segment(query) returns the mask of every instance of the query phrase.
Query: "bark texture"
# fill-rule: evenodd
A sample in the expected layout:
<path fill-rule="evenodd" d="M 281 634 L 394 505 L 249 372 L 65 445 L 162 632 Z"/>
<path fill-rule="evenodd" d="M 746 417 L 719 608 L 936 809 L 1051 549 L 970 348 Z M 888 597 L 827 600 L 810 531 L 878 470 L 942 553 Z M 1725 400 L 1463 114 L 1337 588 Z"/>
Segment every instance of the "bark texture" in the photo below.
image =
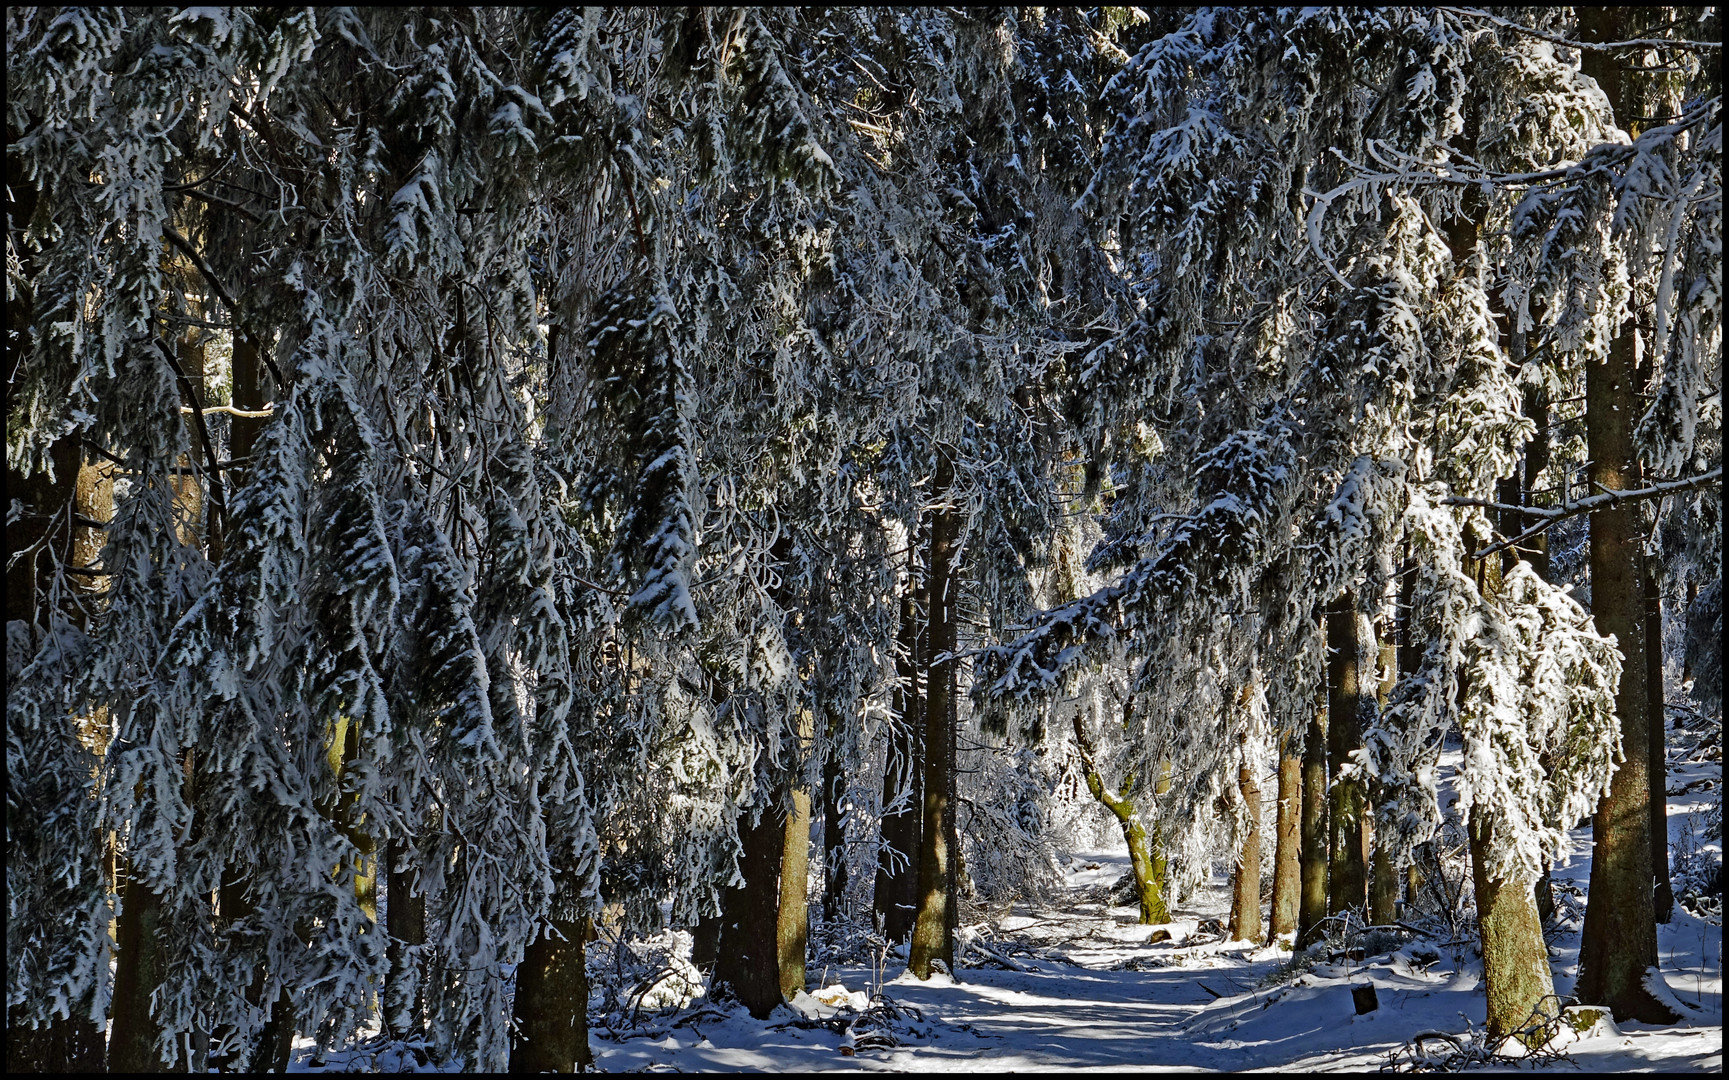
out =
<path fill-rule="evenodd" d="M 808 930 L 808 884 L 811 813 L 811 800 L 808 790 L 794 788 L 789 797 L 790 806 L 786 817 L 780 872 L 780 882 L 776 936 L 780 994 L 783 999 L 789 1000 L 805 989 Z"/>
<path fill-rule="evenodd" d="M 1480 815 L 1472 813 L 1468 831 L 1483 957 L 1489 1037 L 1500 1038 L 1523 1029 L 1540 1013 L 1553 1018 L 1559 1008 L 1531 883 L 1523 878 L 1497 883 L 1486 874 L 1486 855 L 1491 839 L 1489 828 Z M 1528 1044 L 1538 1044 L 1539 1036 L 1525 1039 Z"/>
<path fill-rule="evenodd" d="M 1679 1018 L 1646 987 L 1647 972 L 1659 966 L 1654 912 L 1649 763 L 1648 691 L 1645 681 L 1642 529 L 1637 506 L 1615 506 L 1590 516 L 1590 557 L 1593 617 L 1599 633 L 1615 635 L 1625 660 L 1617 700 L 1624 760 L 1611 779 L 1610 794 L 1601 802 L 1593 820 L 1593 856 L 1576 994 L 1583 1003 L 1608 1005 L 1616 1019 L 1670 1024 Z M 1586 424 L 1592 486 L 1623 490 L 1640 485 L 1631 427 L 1639 409 L 1634 386 L 1632 334 L 1626 332 L 1612 343 L 1607 362 L 1587 364 Z"/>
<path fill-rule="evenodd" d="M 593 1067 L 587 1027 L 588 986 L 585 948 L 591 929 L 590 919 L 554 920 L 526 950 L 517 971 L 517 990 L 513 1011 L 517 1032 L 513 1041 L 509 1064 L 511 1073 L 582 1072 Z"/>
<path fill-rule="evenodd" d="M 937 961 L 954 974 L 953 927 L 956 918 L 954 808 L 952 799 L 955 671 L 953 655 L 957 642 L 957 604 L 959 583 L 953 572 L 960 522 L 954 507 L 942 503 L 931 517 L 929 561 L 929 655 L 923 659 L 928 672 L 924 731 L 925 762 L 921 845 L 918 872 L 918 908 L 909 951 L 909 969 L 920 979 L 929 979 Z M 932 495 L 939 501 L 947 499 L 954 480 L 953 464 L 946 452 L 938 451 Z"/>
<path fill-rule="evenodd" d="M 1380 820 L 1385 799 L 1381 785 L 1377 782 L 1370 785 L 1374 808 L 1374 830 L 1370 840 L 1372 856 L 1368 921 L 1375 925 L 1389 925 L 1397 921 L 1399 888 L 1398 861 L 1392 847 L 1393 830 Z M 1390 623 L 1383 623 L 1377 635 L 1378 677 L 1376 685 L 1376 704 L 1378 710 L 1385 708 L 1395 685 L 1397 673 L 1397 649 Z"/>
<path fill-rule="evenodd" d="M 1311 710 L 1311 719 L 1306 728 L 1302 761 L 1302 793 L 1299 854 L 1301 892 L 1299 906 L 1297 948 L 1307 947 L 1318 938 L 1321 925 L 1327 914 L 1328 874 L 1328 795 L 1326 686 L 1324 678 L 1317 690 L 1317 699 Z"/>
<path fill-rule="evenodd" d="M 1615 1019 L 1669 1024 L 1679 1019 L 1645 984 L 1659 966 L 1654 912 L 1649 765 L 1649 700 L 1644 678 L 1643 539 L 1638 505 L 1619 505 L 1589 515 L 1593 622 L 1600 633 L 1615 635 L 1625 659 L 1617 700 L 1624 760 L 1593 818 L 1593 858 L 1575 994 L 1582 1003 L 1609 1006 Z M 1626 324 L 1611 343 L 1606 361 L 1586 363 L 1586 430 L 1591 490 L 1623 490 L 1640 486 L 1641 476 L 1632 428 L 1642 410 L 1637 396 L 1635 328 Z M 1581 68 L 1602 88 L 1619 123 L 1628 124 L 1620 61 L 1611 54 L 1585 52 Z M 1579 32 L 1586 41 L 1620 40 L 1626 9 L 1581 7 Z"/>
<path fill-rule="evenodd" d="M 693 940 L 692 963 L 704 972 L 712 972 L 718 957 L 718 946 L 723 914 L 702 917 L 692 929 Z"/>
<path fill-rule="evenodd" d="M 1073 723 L 1087 784 L 1091 794 L 1117 818 L 1129 851 L 1141 925 L 1156 925 L 1170 921 L 1164 894 L 1165 865 L 1160 853 L 1136 814 L 1134 804 L 1129 797 L 1134 775 L 1126 776 L 1120 792 L 1113 792 L 1105 785 L 1094 760 L 1093 744 L 1087 736 L 1082 718 L 1077 715 Z"/>
<path fill-rule="evenodd" d="M 1301 849 L 1300 827 L 1302 792 L 1301 759 L 1282 747 L 1279 761 L 1273 889 L 1269 920 L 1269 945 L 1285 934 L 1292 933 L 1297 929 L 1301 891 L 1300 853 Z"/>
<path fill-rule="evenodd" d="M 1373 681 L 1364 679 L 1361 667 L 1361 636 L 1355 594 L 1347 591 L 1327 617 L 1329 708 L 1328 757 L 1331 774 L 1329 818 L 1328 914 L 1338 914 L 1347 910 L 1367 911 L 1368 885 L 1368 855 L 1364 822 L 1367 807 L 1366 786 L 1360 775 L 1348 776 L 1343 772 L 1354 752 L 1362 749 L 1362 720 L 1366 694 L 1373 694 Z"/>
<path fill-rule="evenodd" d="M 1261 793 L 1257 769 L 1249 762 L 1239 767 L 1238 785 L 1248 823 L 1247 832 L 1239 852 L 1233 880 L 1233 902 L 1230 939 L 1242 941 L 1259 941 L 1262 931 L 1260 899 L 1261 863 Z"/>
<path fill-rule="evenodd" d="M 753 823 L 745 813 L 738 826 L 742 848 L 738 865 L 745 882 L 740 887 L 728 889 L 724 896 L 713 981 L 714 985 L 726 985 L 756 1019 L 765 1019 L 781 999 L 777 936 L 779 899 L 779 874 L 784 842 L 784 825 L 769 806 Z"/>
<path fill-rule="evenodd" d="M 900 809 L 883 815 L 875 892 L 875 910 L 885 939 L 892 942 L 904 941 L 911 932 L 916 911 L 919 852 L 922 841 L 923 783 L 923 683 L 921 672 L 924 639 L 919 616 L 920 601 L 911 582 L 902 600 L 896 664 L 898 679 L 894 706 L 898 722 L 889 724 L 884 772 L 883 806 L 891 806 L 903 790 L 910 789 L 910 797 L 900 803 Z"/>

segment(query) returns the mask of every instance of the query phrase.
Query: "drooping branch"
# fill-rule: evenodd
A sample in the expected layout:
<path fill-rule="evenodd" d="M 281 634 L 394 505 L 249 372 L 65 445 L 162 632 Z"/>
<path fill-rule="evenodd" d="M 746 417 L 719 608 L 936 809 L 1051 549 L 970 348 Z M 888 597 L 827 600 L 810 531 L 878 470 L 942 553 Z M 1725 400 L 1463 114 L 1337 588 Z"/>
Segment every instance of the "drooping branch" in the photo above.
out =
<path fill-rule="evenodd" d="M 1364 188 L 1401 184 L 1409 187 L 1447 185 L 1473 188 L 1535 186 L 1565 181 L 1576 182 L 1585 175 L 1611 171 L 1637 156 L 1642 147 L 1652 147 L 1716 116 L 1720 112 L 1721 95 L 1698 101 L 1672 123 L 1645 130 L 1632 144 L 1602 143 L 1577 163 L 1566 163 L 1537 171 L 1522 173 L 1497 173 L 1485 169 L 1475 161 L 1450 156 L 1438 161 L 1425 160 L 1416 155 L 1397 151 L 1381 140 L 1367 140 L 1366 151 L 1379 168 L 1372 168 L 1333 148 L 1329 152 L 1355 175 L 1326 192 L 1304 188 L 1302 194 L 1313 201 L 1305 220 L 1309 247 L 1335 281 L 1348 288 L 1349 284 L 1325 251 L 1322 241 L 1322 228 L 1333 201 Z M 1682 197 L 1690 202 L 1701 197 L 1695 188 Z"/>
<path fill-rule="evenodd" d="M 1476 507 L 1501 512 L 1515 513 L 1540 519 L 1514 537 L 1503 539 L 1473 554 L 1471 558 L 1480 559 L 1517 545 L 1543 532 L 1561 520 L 1622 503 L 1655 498 L 1704 486 L 1721 480 L 1722 470 L 1720 466 L 1708 472 L 1689 477 L 1661 481 L 1638 489 L 1622 490 L 1604 489 L 1598 494 L 1552 507 L 1544 507 L 1501 503 L 1485 499 L 1456 496 L 1442 500 L 1444 505 Z"/>

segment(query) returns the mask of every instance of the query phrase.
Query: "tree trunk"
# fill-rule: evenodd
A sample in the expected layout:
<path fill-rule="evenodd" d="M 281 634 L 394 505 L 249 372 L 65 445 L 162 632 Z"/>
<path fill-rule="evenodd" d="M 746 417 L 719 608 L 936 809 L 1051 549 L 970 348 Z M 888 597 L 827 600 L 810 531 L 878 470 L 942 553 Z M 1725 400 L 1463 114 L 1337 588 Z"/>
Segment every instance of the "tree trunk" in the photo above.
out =
<path fill-rule="evenodd" d="M 1159 925 L 1171 921 L 1165 895 L 1165 862 L 1156 832 L 1150 837 L 1142 822 L 1132 814 L 1126 819 L 1119 820 L 1131 856 L 1131 869 L 1135 880 L 1139 925 Z"/>
<path fill-rule="evenodd" d="M 946 451 L 938 450 L 932 493 L 939 506 L 931 520 L 929 571 L 929 654 L 921 658 L 928 672 L 924 732 L 925 760 L 922 835 L 918 873 L 918 906 L 909 953 L 909 969 L 920 979 L 929 979 L 937 960 L 954 975 L 953 926 L 957 915 L 953 858 L 955 824 L 952 797 L 955 702 L 955 662 L 952 655 L 957 646 L 957 607 L 959 582 L 954 573 L 955 548 L 959 537 L 959 516 L 947 502 L 954 481 L 953 463 Z"/>
<path fill-rule="evenodd" d="M 358 792 L 341 788 L 341 779 L 358 755 L 361 733 L 358 719 L 338 714 L 327 759 L 336 783 L 336 793 L 329 806 L 328 815 L 336 826 L 354 846 L 354 859 L 350 866 L 356 898 L 364 913 L 375 921 L 377 917 L 377 889 L 376 842 L 366 829 L 357 810 Z"/>
<path fill-rule="evenodd" d="M 895 696 L 896 720 L 888 725 L 882 805 L 888 807 L 905 792 L 909 792 L 898 811 L 883 814 L 874 905 L 885 939 L 896 943 L 910 936 L 916 911 L 919 852 L 922 836 L 923 784 L 923 681 L 920 674 L 926 634 L 920 628 L 918 590 L 911 579 L 902 598 L 896 662 L 898 680 Z"/>
<path fill-rule="evenodd" d="M 128 872 L 122 894 L 122 908 L 118 921 L 116 949 L 117 956 L 111 1011 L 112 1021 L 107 1061 L 110 1072 L 176 1072 L 173 1061 L 164 1061 L 157 1048 L 163 1031 L 151 1007 L 151 994 L 165 976 L 168 960 L 163 944 L 166 930 L 162 896 Z"/>
<path fill-rule="evenodd" d="M 1164 895 L 1164 861 L 1137 815 L 1130 794 L 1133 776 L 1126 777 L 1119 793 L 1112 792 L 1105 785 L 1095 763 L 1092 743 L 1086 734 L 1082 718 L 1077 714 L 1072 720 L 1087 785 L 1093 796 L 1117 818 L 1129 851 L 1139 910 L 1138 916 L 1140 925 L 1158 925 L 1170 921 Z"/>
<path fill-rule="evenodd" d="M 692 952 L 692 964 L 706 972 L 712 972 L 718 958 L 718 947 L 723 915 L 718 914 L 701 917 L 696 926 L 692 928 L 693 943 Z"/>
<path fill-rule="evenodd" d="M 1674 895 L 1670 871 L 1666 795 L 1667 771 L 1665 737 L 1665 703 L 1662 662 L 1662 610 L 1657 578 L 1651 560 L 1647 560 L 1644 603 L 1645 668 L 1644 680 L 1647 696 L 1649 747 L 1648 770 L 1650 833 L 1652 844 L 1651 858 L 1655 882 L 1653 906 L 1655 922 L 1668 924 L 1673 916 Z"/>
<path fill-rule="evenodd" d="M 509 1068 L 512 1073 L 577 1072 L 590 1070 L 593 1063 L 587 1028 L 588 987 L 585 946 L 592 933 L 592 919 L 554 919 L 526 949 L 517 971 L 517 988 L 513 1011 L 517 1031 L 511 1049 Z"/>
<path fill-rule="evenodd" d="M 1269 945 L 1285 934 L 1293 933 L 1297 929 L 1301 889 L 1300 853 L 1301 845 L 1299 832 L 1302 794 L 1301 759 L 1288 752 L 1288 740 L 1282 740 L 1279 762 L 1273 891 L 1270 913 Z"/>
<path fill-rule="evenodd" d="M 411 865 L 408 844 L 400 838 L 387 842 L 387 891 L 386 918 L 388 971 L 384 997 L 385 1023 L 393 1037 L 401 1039 L 418 1038 L 424 1031 L 424 992 L 420 979 L 419 947 L 425 945 L 426 925 L 425 896 L 420 890 L 418 869 Z"/>
<path fill-rule="evenodd" d="M 1169 893 L 1168 863 L 1161 826 L 1155 823 L 1147 842 L 1149 856 L 1147 880 L 1158 888 L 1158 901 L 1151 913 L 1161 922 L 1169 921 Z M 1168 759 L 1160 762 L 1158 779 L 1154 788 L 1155 795 L 1161 797 L 1167 795 L 1171 786 L 1172 764 Z M 1132 845 L 1134 838 L 1132 834 L 1130 838 Z"/>
<path fill-rule="evenodd" d="M 844 916 L 844 898 L 848 883 L 848 874 L 842 804 L 845 794 L 845 777 L 839 755 L 834 745 L 838 723 L 831 723 L 829 745 L 823 768 L 823 923 L 833 926 Z"/>
<path fill-rule="evenodd" d="M 784 826 L 772 806 L 765 806 L 754 824 L 745 810 L 739 821 L 740 854 L 738 867 L 744 879 L 742 886 L 725 891 L 712 984 L 727 985 L 756 1019 L 765 1019 L 781 999 L 777 944 L 780 866 L 784 842 Z"/>
<path fill-rule="evenodd" d="M 1372 867 L 1368 919 L 1371 925 L 1390 925 L 1397 921 L 1400 878 L 1396 861 L 1389 847 L 1391 830 L 1385 823 L 1377 822 L 1372 845 Z"/>
<path fill-rule="evenodd" d="M 777 929 L 777 955 L 780 995 L 788 1001 L 805 989 L 808 930 L 808 866 L 810 842 L 810 793 L 795 786 L 789 795 L 790 807 L 786 817 L 781 861 Z"/>
<path fill-rule="evenodd" d="M 1261 793 L 1257 769 L 1252 762 L 1244 762 L 1239 768 L 1238 784 L 1248 822 L 1248 831 L 1240 849 L 1234 876 L 1233 909 L 1229 938 L 1241 941 L 1259 941 L 1262 930 L 1260 899 L 1261 864 Z"/>
<path fill-rule="evenodd" d="M 1363 747 L 1361 719 L 1373 684 L 1365 686 L 1361 670 L 1361 638 L 1355 593 L 1347 591 L 1327 616 L 1329 656 L 1328 756 L 1332 777 L 1329 822 L 1328 914 L 1337 914 L 1352 909 L 1367 914 L 1368 856 L 1364 826 L 1367 788 L 1361 775 L 1344 776 L 1352 754 Z"/>
<path fill-rule="evenodd" d="M 1305 948 L 1319 938 L 1321 925 L 1327 914 L 1329 829 L 1328 825 L 1327 756 L 1328 725 L 1326 680 L 1324 676 L 1319 682 L 1305 735 L 1302 762 L 1302 794 L 1299 853 L 1301 890 L 1296 948 Z"/>
<path fill-rule="evenodd" d="M 1608 1005 L 1615 1019 L 1667 1024 L 1679 1018 L 1645 986 L 1649 974 L 1659 966 L 1654 913 L 1649 767 L 1650 737 L 1644 651 L 1643 549 L 1638 505 L 1615 505 L 1589 515 L 1592 610 L 1596 630 L 1619 641 L 1624 660 L 1616 707 L 1621 727 L 1621 763 L 1593 819 L 1593 858 L 1575 994 L 1582 1003 Z M 1632 427 L 1642 411 L 1637 396 L 1634 329 L 1627 324 L 1612 341 L 1604 362 L 1586 362 L 1586 428 L 1590 490 L 1621 490 L 1640 487 L 1641 476 Z M 1611 54 L 1584 52 L 1581 69 L 1602 88 L 1618 121 L 1626 124 L 1620 61 Z M 1625 8 L 1580 8 L 1579 31 L 1585 41 L 1620 40 Z"/>
<path fill-rule="evenodd" d="M 1542 386 L 1529 386 L 1524 391 L 1523 412 L 1534 423 L 1535 431 L 1525 447 L 1523 465 L 1523 505 L 1542 506 L 1551 501 L 1544 490 L 1543 475 L 1550 461 L 1549 406 L 1547 391 Z M 1547 532 L 1528 540 L 1520 553 L 1539 577 L 1550 581 L 1550 563 Z M 1543 871 L 1535 885 L 1535 901 L 1540 921 L 1546 924 L 1554 918 L 1554 900 L 1550 868 L 1545 862 Z M 1522 363 L 1525 355 L 1525 334 L 1515 328 L 1510 335 L 1510 358 L 1515 363 Z"/>
<path fill-rule="evenodd" d="M 265 403 L 261 382 L 261 345 L 249 335 L 237 328 L 234 332 L 232 359 L 232 403 L 237 409 L 259 412 Z M 266 421 L 259 417 L 233 416 L 230 428 L 230 458 L 240 466 L 229 473 L 231 485 L 241 484 L 252 473 L 248 465 L 253 446 Z"/>
<path fill-rule="evenodd" d="M 1476 892 L 1487 1001 L 1487 1022 L 1490 1038 L 1501 1038 L 1526 1026 L 1536 1009 L 1553 1018 L 1559 1011 L 1540 921 L 1528 878 L 1497 882 L 1487 877 L 1486 866 L 1491 837 L 1483 816 L 1472 812 L 1468 828 L 1474 886 Z"/>
<path fill-rule="evenodd" d="M 1382 816 L 1385 797 L 1381 784 L 1377 781 L 1370 784 L 1375 808 L 1370 889 L 1369 922 L 1375 925 L 1390 925 L 1396 921 L 1399 890 L 1398 861 L 1393 850 L 1394 829 Z M 1378 710 L 1385 709 L 1396 682 L 1397 668 L 1397 650 L 1391 621 L 1384 621 L 1377 636 L 1379 669 L 1376 696 Z"/>

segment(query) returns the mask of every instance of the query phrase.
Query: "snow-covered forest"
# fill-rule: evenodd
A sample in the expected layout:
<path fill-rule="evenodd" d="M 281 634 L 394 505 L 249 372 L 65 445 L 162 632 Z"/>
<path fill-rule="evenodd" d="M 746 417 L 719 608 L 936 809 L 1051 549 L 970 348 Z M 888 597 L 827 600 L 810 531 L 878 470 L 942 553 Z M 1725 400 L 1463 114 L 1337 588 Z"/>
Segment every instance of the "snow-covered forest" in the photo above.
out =
<path fill-rule="evenodd" d="M 12 1072 L 1185 1066 L 1721 1068 L 1721 18 L 1716 8 L 7 8 L 7 1068 Z"/>

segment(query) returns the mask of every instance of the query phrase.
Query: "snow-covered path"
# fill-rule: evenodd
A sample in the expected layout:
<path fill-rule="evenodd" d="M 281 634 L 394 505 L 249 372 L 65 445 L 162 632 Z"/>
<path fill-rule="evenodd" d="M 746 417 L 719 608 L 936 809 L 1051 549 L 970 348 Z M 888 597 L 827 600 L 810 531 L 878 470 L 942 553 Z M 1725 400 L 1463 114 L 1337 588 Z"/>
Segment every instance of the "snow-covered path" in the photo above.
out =
<path fill-rule="evenodd" d="M 963 968 L 959 984 L 942 976 L 920 983 L 889 957 L 883 992 L 921 1017 L 897 1029 L 904 1045 L 845 1053 L 843 1036 L 783 1008 L 764 1024 L 734 1008 L 643 1037 L 594 1038 L 597 1065 L 606 1070 L 1036 1071 L 1075 1068 L 1149 1071 L 1372 1070 L 1420 1030 L 1464 1033 L 1485 1020 L 1479 963 L 1468 941 L 1437 951 L 1418 942 L 1356 963 L 1322 964 L 1293 980 L 1266 981 L 1291 955 L 1285 951 L 1224 942 L 1197 930 L 1200 920 L 1222 916 L 1229 899 L 1217 881 L 1168 927 L 1174 940 L 1147 943 L 1155 928 L 1133 925 L 1132 910 L 1084 903 L 1058 911 L 1023 912 L 996 919 L 998 933 L 1018 937 L 1023 947 L 1010 959 L 1024 969 Z M 1570 1059 L 1549 1066 L 1562 1071 L 1721 1071 L 1720 928 L 1678 908 L 1673 922 L 1659 931 L 1667 978 L 1679 998 L 1699 1009 L 1680 1025 L 1607 1027 L 1565 1048 Z M 1069 880 L 1080 890 L 1114 878 L 1126 868 L 1126 855 L 1103 851 L 1077 854 Z M 831 991 L 816 996 L 839 1002 L 841 985 L 856 994 L 879 985 L 867 967 L 839 967 L 810 974 Z M 1577 930 L 1558 937 L 1554 961 L 1560 992 L 1570 989 L 1577 957 Z M 1373 984 L 1379 1008 L 1359 1016 L 1350 988 Z M 1557 875 L 1563 881 L 1589 878 L 1583 858 Z M 812 1000 L 810 1017 L 833 1016 L 836 1011 Z"/>
<path fill-rule="evenodd" d="M 1485 1021 L 1481 969 L 1468 928 L 1454 940 L 1364 940 L 1366 956 L 1342 956 L 1297 975 L 1289 951 L 1222 941 L 1216 925 L 1230 906 L 1224 881 L 1215 876 L 1162 928 L 1135 925 L 1133 907 L 1105 908 L 1099 888 L 1118 879 L 1129 866 L 1125 851 L 1086 851 L 1070 858 L 1067 899 L 1051 907 L 1003 909 L 962 937 L 981 933 L 997 959 L 973 950 L 958 982 L 941 975 L 923 983 L 904 972 L 904 957 L 886 956 L 876 970 L 863 966 L 811 967 L 813 995 L 759 1023 L 735 1005 L 719 1008 L 699 998 L 678 1012 L 644 1017 L 632 1030 L 591 1029 L 596 1065 L 605 1071 L 1043 1071 L 1070 1069 L 1161 1071 L 1357 1071 L 1374 1069 L 1418 1032 L 1432 1029 L 1466 1036 Z M 1672 922 L 1657 928 L 1663 978 L 1688 1017 L 1676 1026 L 1605 1025 L 1564 1047 L 1567 1058 L 1547 1063 L 1548 1071 L 1605 1073 L 1655 1071 L 1719 1073 L 1722 1061 L 1721 925 L 1677 905 Z M 1721 859 L 1721 840 L 1702 838 L 1722 765 L 1696 758 L 1671 764 L 1669 814 L 1678 865 L 1693 851 L 1702 867 Z M 1565 926 L 1552 937 L 1551 960 L 1558 994 L 1568 994 L 1577 975 L 1580 914 L 1589 884 L 1590 827 L 1576 830 L 1576 858 L 1554 870 Z M 878 989 L 905 1011 L 891 1026 L 899 1045 L 857 1045 L 841 1031 Z M 325 1071 L 390 1069 L 386 1057 L 340 1052 L 327 1056 Z M 1374 985 L 1377 1008 L 1359 1015 L 1351 988 Z M 312 1071 L 310 1040 L 301 1039 L 292 1068 Z M 1496 1065 L 1529 1071 L 1534 1063 L 1505 1060 Z"/>
<path fill-rule="evenodd" d="M 923 1014 L 904 1031 L 905 1045 L 844 1056 L 840 1035 L 821 1028 L 799 1028 L 791 1010 L 781 1010 L 765 1026 L 739 1014 L 683 1027 L 660 1039 L 595 1040 L 597 1064 L 606 1069 L 679 1069 L 925 1071 L 1034 1070 L 1078 1067 L 1141 1070 L 1243 1069 L 1260 1063 L 1255 1049 L 1189 1040 L 1184 1027 L 1219 999 L 1205 988 L 1231 996 L 1275 967 L 1274 950 L 1260 950 L 1255 961 L 1239 955 L 1245 948 L 1182 950 L 1168 941 L 1152 947 L 1144 943 L 1155 928 L 1133 925 L 1125 908 L 1108 912 L 1095 910 L 1008 917 L 1001 922 L 1009 930 L 1035 930 L 1069 961 L 1017 957 L 1023 971 L 964 967 L 960 983 L 940 975 L 925 983 L 905 973 L 890 956 L 890 978 L 881 988 L 890 998 Z M 1126 855 L 1088 851 L 1076 859 L 1099 866 L 1071 877 L 1081 886 L 1126 870 Z M 864 991 L 876 985 L 869 968 L 839 967 L 826 972 L 827 983 Z M 1123 969 L 1124 963 L 1149 964 L 1195 951 L 1179 966 Z M 1197 917 L 1170 924 L 1179 939 L 1195 931 Z"/>

